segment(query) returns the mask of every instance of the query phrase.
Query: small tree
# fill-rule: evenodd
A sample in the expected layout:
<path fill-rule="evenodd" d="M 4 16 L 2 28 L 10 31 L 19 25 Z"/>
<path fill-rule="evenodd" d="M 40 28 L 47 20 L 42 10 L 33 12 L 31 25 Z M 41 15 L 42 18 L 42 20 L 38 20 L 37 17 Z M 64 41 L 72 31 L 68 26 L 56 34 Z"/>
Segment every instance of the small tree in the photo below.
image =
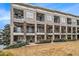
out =
<path fill-rule="evenodd" d="M 10 44 L 10 24 L 6 24 L 4 27 L 3 32 L 3 43 L 7 45 Z"/>

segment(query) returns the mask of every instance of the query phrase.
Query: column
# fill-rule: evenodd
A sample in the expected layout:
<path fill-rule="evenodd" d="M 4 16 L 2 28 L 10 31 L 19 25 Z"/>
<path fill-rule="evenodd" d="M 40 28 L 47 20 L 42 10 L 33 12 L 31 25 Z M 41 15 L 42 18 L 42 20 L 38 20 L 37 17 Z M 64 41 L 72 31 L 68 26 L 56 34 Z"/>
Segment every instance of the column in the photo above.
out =
<path fill-rule="evenodd" d="M 26 27 L 26 23 L 25 20 L 23 25 L 24 31 L 24 41 L 26 41 L 27 43 L 26 36 L 26 31 L 27 31 Z"/>
<path fill-rule="evenodd" d="M 66 40 L 67 38 L 67 25 L 66 27 Z"/>
<path fill-rule="evenodd" d="M 53 21 L 52 19 L 52 33 L 53 31 L 52 35 L 53 33 L 52 38 L 52 44 L 54 40 L 54 17 L 52 17 Z"/>
<path fill-rule="evenodd" d="M 71 41 L 73 38 L 73 27 L 71 25 Z"/>
<path fill-rule="evenodd" d="M 46 39 L 46 22 L 44 25 L 44 32 L 45 30 L 44 34 L 45 32 L 44 39 L 45 41 Z"/>
<path fill-rule="evenodd" d="M 78 39 L 77 36 L 77 25 L 76 28 L 76 41 Z"/>
<path fill-rule="evenodd" d="M 11 5 L 11 16 L 10 27 L 10 45 L 12 45 L 14 41 L 13 30 L 14 30 L 14 26 L 13 19 L 14 21 L 13 16 L 13 9 Z"/>
<path fill-rule="evenodd" d="M 37 24 L 36 15 L 36 11 L 34 16 L 35 22 L 35 43 L 37 43 Z"/>
<path fill-rule="evenodd" d="M 53 27 L 53 38 L 52 43 L 54 40 L 54 24 Z"/>
<path fill-rule="evenodd" d="M 37 43 L 37 23 L 35 23 L 35 43 Z"/>
<path fill-rule="evenodd" d="M 11 35 L 10 40 L 10 44 L 11 46 L 14 42 L 14 35 L 13 34 L 14 26 L 13 22 L 11 22 L 10 27 L 10 33 L 11 31 L 10 35 Z"/>
<path fill-rule="evenodd" d="M 61 24 L 60 26 L 60 40 L 61 38 Z"/>

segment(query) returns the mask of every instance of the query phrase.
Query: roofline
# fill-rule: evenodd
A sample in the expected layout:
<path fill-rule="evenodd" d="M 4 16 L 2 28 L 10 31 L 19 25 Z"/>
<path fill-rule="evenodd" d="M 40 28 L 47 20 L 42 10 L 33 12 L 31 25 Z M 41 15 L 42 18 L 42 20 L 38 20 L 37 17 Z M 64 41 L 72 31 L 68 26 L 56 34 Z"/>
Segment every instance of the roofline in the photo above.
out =
<path fill-rule="evenodd" d="M 32 8 L 36 8 L 44 10 L 51 12 L 54 12 L 66 15 L 74 16 L 75 17 L 79 17 L 79 16 L 68 13 L 63 12 L 55 10 L 48 9 L 43 7 L 36 6 L 31 4 L 21 3 L 13 3 L 11 4 L 16 4 L 24 6 L 27 6 Z"/>

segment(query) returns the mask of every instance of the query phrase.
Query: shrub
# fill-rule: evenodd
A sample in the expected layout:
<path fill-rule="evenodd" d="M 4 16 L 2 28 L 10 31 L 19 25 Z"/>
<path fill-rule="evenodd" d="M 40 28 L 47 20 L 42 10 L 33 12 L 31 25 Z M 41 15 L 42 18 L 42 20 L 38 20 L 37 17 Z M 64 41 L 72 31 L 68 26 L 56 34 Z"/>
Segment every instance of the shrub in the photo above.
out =
<path fill-rule="evenodd" d="M 50 40 L 40 40 L 40 41 L 35 44 L 47 43 L 50 43 L 52 41 Z"/>
<path fill-rule="evenodd" d="M 27 45 L 30 45 L 26 42 L 21 42 L 23 43 L 19 43 L 7 46 L 7 47 L 3 49 L 6 49 L 17 48 Z"/>
<path fill-rule="evenodd" d="M 0 51 L 0 56 L 12 56 L 13 54 L 9 52 L 5 51 L 7 52 Z"/>
<path fill-rule="evenodd" d="M 76 41 L 76 39 L 66 39 L 66 41 Z"/>
<path fill-rule="evenodd" d="M 68 56 L 72 56 L 74 55 L 70 53 L 68 54 L 66 55 Z"/>
<path fill-rule="evenodd" d="M 66 42 L 66 40 L 64 39 L 57 39 L 53 40 L 53 42 Z"/>

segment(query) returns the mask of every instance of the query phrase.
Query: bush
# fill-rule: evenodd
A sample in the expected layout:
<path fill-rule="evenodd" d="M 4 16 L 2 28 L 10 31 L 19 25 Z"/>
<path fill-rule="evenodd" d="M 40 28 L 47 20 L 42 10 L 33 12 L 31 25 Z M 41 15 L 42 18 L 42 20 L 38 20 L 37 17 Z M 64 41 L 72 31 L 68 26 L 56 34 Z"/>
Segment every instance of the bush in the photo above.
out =
<path fill-rule="evenodd" d="M 70 53 L 68 54 L 66 55 L 68 56 L 72 56 L 74 55 Z"/>
<path fill-rule="evenodd" d="M 35 44 L 47 43 L 50 43 L 52 41 L 50 40 L 40 40 L 40 41 Z"/>
<path fill-rule="evenodd" d="M 53 40 L 53 42 L 66 42 L 66 40 L 64 39 L 57 39 Z"/>
<path fill-rule="evenodd" d="M 5 51 L 7 52 L 0 51 L 0 56 L 13 56 L 13 54 L 9 52 Z"/>
<path fill-rule="evenodd" d="M 6 49 L 17 48 L 27 45 L 30 45 L 26 42 L 21 42 L 23 43 L 19 43 L 8 46 L 5 48 L 3 49 Z"/>

